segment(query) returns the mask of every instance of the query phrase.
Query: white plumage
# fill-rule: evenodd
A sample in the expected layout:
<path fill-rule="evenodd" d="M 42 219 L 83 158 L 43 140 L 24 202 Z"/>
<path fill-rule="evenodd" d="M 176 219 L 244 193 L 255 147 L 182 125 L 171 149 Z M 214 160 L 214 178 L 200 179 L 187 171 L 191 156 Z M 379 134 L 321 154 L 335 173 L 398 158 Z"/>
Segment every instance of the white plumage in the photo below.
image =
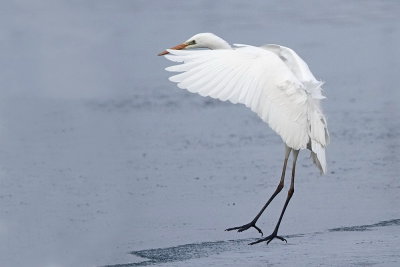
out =
<path fill-rule="evenodd" d="M 289 202 L 294 192 L 294 186 L 296 163 L 300 149 L 310 149 L 313 161 L 322 173 L 326 173 L 327 166 L 326 162 L 325 149 L 329 141 L 329 137 L 326 120 L 321 110 L 320 100 L 324 98 L 321 87 L 323 83 L 317 80 L 311 72 L 308 66 L 292 49 L 278 45 L 270 44 L 259 47 L 244 45 L 236 45 L 232 47 L 224 40 L 212 33 L 202 33 L 194 36 L 185 42 L 159 54 L 174 62 L 182 63 L 167 68 L 166 70 L 180 73 L 169 78 L 172 82 L 176 82 L 178 86 L 191 92 L 221 100 L 244 104 L 253 111 L 276 132 L 280 135 L 285 145 L 285 158 L 280 181 L 275 191 L 260 211 L 251 222 L 243 225 L 226 229 L 228 231 L 236 230 L 242 232 L 252 227 L 262 234 L 263 233 L 256 223 L 265 210 L 284 186 L 285 175 L 288 159 L 291 153 L 293 154 L 292 176 L 287 198 L 279 219 L 271 235 L 251 243 L 270 242 L 275 238 L 286 241 L 283 237 L 278 235 L 278 230 Z M 207 48 L 212 50 L 182 50 L 188 48 Z"/>
<path fill-rule="evenodd" d="M 212 39 L 214 50 L 180 50 L 168 49 L 166 58 L 174 62 L 180 62 L 184 63 L 165 68 L 166 70 L 181 73 L 169 78 L 172 82 L 176 82 L 179 88 L 186 89 L 191 92 L 221 100 L 244 104 L 253 111 L 276 132 L 280 135 L 286 145 L 295 150 L 307 148 L 311 150 L 313 161 L 324 174 L 326 171 L 326 165 L 325 148 L 329 140 L 326 120 L 321 110 L 319 101 L 324 98 L 321 91 L 322 82 L 318 81 L 311 72 L 307 65 L 292 49 L 278 45 L 266 45 L 259 47 L 244 45 L 236 45 L 232 48 L 223 39 L 208 33 Z M 198 35 L 204 39 L 187 47 L 206 47 L 199 42 L 207 42 L 206 37 Z M 196 35 L 189 40 L 196 40 Z"/>

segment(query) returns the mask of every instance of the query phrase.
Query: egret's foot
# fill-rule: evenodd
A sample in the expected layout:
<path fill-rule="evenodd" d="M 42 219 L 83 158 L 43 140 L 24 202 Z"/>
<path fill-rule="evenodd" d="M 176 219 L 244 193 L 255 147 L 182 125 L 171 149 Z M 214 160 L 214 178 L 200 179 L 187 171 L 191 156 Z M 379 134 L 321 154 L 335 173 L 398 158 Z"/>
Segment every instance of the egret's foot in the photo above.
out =
<path fill-rule="evenodd" d="M 252 245 L 263 242 L 267 242 L 268 245 L 274 238 L 276 238 L 282 240 L 280 241 L 285 241 L 287 244 L 287 240 L 286 239 L 282 237 L 277 235 L 277 233 L 272 233 L 272 234 L 264 238 L 263 238 L 251 243 L 248 244 L 251 245 Z"/>
<path fill-rule="evenodd" d="M 242 232 L 247 230 L 252 227 L 256 229 L 261 235 L 262 237 L 263 235 L 263 233 L 261 229 L 255 225 L 255 222 L 251 222 L 249 223 L 241 226 L 229 228 L 224 231 L 228 231 L 237 230 L 238 232 Z"/>

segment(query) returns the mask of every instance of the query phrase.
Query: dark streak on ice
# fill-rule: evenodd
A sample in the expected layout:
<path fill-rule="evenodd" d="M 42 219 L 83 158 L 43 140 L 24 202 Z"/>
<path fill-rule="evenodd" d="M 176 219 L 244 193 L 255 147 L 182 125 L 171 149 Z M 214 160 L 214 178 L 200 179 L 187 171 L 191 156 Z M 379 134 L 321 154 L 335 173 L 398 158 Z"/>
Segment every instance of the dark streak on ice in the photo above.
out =
<path fill-rule="evenodd" d="M 346 227 L 341 227 L 337 228 L 329 229 L 329 231 L 334 232 L 340 231 L 338 232 L 345 231 L 367 231 L 373 229 L 371 228 L 390 226 L 395 225 L 400 226 L 400 219 L 392 219 L 394 220 L 381 221 L 381 222 L 369 225 L 354 226 Z"/>
<path fill-rule="evenodd" d="M 108 267 L 114 267 L 143 266 L 150 265 L 160 263 L 182 261 L 196 258 L 200 258 L 205 257 L 234 249 L 234 248 L 242 245 L 246 245 L 251 242 L 257 239 L 241 239 L 239 240 L 218 241 L 212 242 L 206 242 L 182 245 L 173 247 L 152 249 L 131 252 L 131 254 L 145 258 L 150 260 L 137 263 L 130 264 L 116 265 L 112 265 Z"/>
<path fill-rule="evenodd" d="M 173 247 L 150 249 L 130 252 L 132 254 L 147 259 L 147 260 L 141 262 L 135 263 L 111 265 L 103 266 L 106 267 L 122 267 L 145 266 L 163 263 L 173 262 L 177 262 L 199 258 L 207 257 L 227 251 L 231 251 L 239 249 L 241 247 L 246 246 L 251 242 L 257 240 L 252 238 L 250 239 L 243 239 L 223 241 L 207 242 L 188 244 Z M 400 219 L 394 219 L 390 220 L 382 221 L 374 224 L 366 225 L 343 227 L 329 229 L 328 232 L 357 231 L 366 231 L 371 230 L 374 228 L 390 226 L 400 226 Z M 285 236 L 287 238 L 294 238 L 304 236 L 307 234 L 298 234 Z M 325 232 L 316 232 L 311 235 L 324 234 Z"/>

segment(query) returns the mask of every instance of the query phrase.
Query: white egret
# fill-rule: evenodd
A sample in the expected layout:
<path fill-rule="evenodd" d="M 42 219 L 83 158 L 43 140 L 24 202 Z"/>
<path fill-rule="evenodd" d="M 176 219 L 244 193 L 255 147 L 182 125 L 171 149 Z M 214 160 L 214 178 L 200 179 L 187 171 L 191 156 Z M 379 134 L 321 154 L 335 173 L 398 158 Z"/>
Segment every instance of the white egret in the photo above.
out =
<path fill-rule="evenodd" d="M 293 163 L 290 188 L 279 219 L 273 232 L 268 236 L 249 244 L 254 244 L 265 241 L 268 243 L 275 238 L 285 241 L 287 240 L 277 234 L 283 216 L 294 191 L 294 182 L 297 157 L 301 149 L 310 149 L 313 161 L 322 173 L 326 173 L 326 166 L 325 149 L 329 141 L 329 137 L 326 120 L 319 103 L 323 97 L 321 87 L 323 83 L 316 79 L 305 62 L 291 49 L 280 45 L 270 44 L 259 47 L 237 44 L 233 47 L 221 38 L 211 33 L 201 33 L 193 36 L 186 41 L 159 54 L 174 62 L 183 62 L 183 63 L 166 68 L 167 71 L 182 72 L 169 78 L 171 82 L 176 82 L 178 87 L 203 96 L 207 96 L 224 101 L 243 104 L 259 115 L 282 139 L 285 145 L 285 154 L 281 178 L 275 191 L 260 211 L 250 223 L 240 226 L 226 229 L 227 231 L 236 230 L 241 232 L 253 227 L 263 235 L 263 231 L 255 224 L 266 208 L 284 186 L 285 173 L 288 159 L 291 151 L 293 155 Z M 207 48 L 210 50 L 186 50 L 190 48 Z"/>

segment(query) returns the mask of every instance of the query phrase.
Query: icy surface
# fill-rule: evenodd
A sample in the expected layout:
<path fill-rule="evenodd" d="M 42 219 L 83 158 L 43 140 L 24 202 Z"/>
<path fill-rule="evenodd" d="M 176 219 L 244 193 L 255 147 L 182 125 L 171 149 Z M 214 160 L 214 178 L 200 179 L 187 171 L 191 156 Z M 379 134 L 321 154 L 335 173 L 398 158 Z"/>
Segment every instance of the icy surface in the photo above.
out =
<path fill-rule="evenodd" d="M 396 1 L 275 1 L 160 1 L 2 1 L 0 5 L 1 40 L 0 89 L 0 266 L 74 266 L 328 266 L 400 266 L 400 181 L 399 177 L 400 119 L 399 91 L 400 55 L 400 4 Z M 308 63 L 317 78 L 326 81 L 325 92 L 328 98 L 323 104 L 328 120 L 332 141 L 328 150 L 328 174 L 320 177 L 307 152 L 300 153 L 295 193 L 284 217 L 279 233 L 288 239 L 288 244 L 275 239 L 271 244 L 246 245 L 260 236 L 254 229 L 242 233 L 225 232 L 224 229 L 249 222 L 276 187 L 279 179 L 284 149 L 280 139 L 250 111 L 243 106 L 213 101 L 181 90 L 167 80 L 169 73 L 163 70 L 170 63 L 155 54 L 199 32 L 214 32 L 230 42 L 253 44 L 278 43 L 295 49 Z M 272 232 L 287 193 L 282 192 L 272 203 L 258 223 L 266 235 Z"/>

